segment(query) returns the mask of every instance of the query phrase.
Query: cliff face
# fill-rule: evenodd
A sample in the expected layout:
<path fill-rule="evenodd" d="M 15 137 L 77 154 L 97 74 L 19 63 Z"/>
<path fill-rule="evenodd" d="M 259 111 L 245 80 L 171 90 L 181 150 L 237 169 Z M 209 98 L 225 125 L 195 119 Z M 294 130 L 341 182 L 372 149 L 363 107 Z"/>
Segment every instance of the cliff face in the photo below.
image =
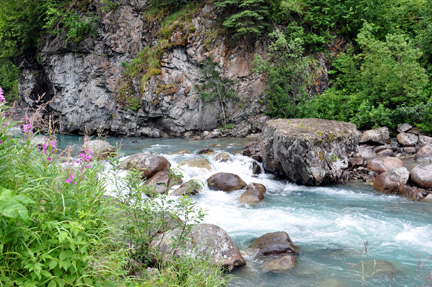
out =
<path fill-rule="evenodd" d="M 42 112 L 45 116 L 52 115 L 61 133 L 89 133 L 104 132 L 114 135 L 126 135 L 158 137 L 168 135 L 177 136 L 220 127 L 221 107 L 217 102 L 203 102 L 197 93 L 196 85 L 204 81 L 203 62 L 210 57 L 218 64 L 217 69 L 222 77 L 233 79 L 237 85 L 233 87 L 239 99 L 227 102 L 226 109 L 227 121 L 239 127 L 237 135 L 244 135 L 256 128 L 257 118 L 263 111 L 262 101 L 264 86 L 261 78 L 253 74 L 251 68 L 255 53 L 264 54 L 266 45 L 262 42 L 257 42 L 251 45 L 240 43 L 234 47 L 228 47 L 222 36 L 209 37 L 208 32 L 218 16 L 214 6 L 206 5 L 191 20 L 194 27 L 191 32 L 187 34 L 179 28 L 174 30 L 170 38 L 170 46 L 163 52 L 158 73 L 151 77 L 144 90 L 136 79 L 132 81 L 130 89 L 139 101 L 139 109 L 128 109 L 117 101 L 122 76 L 125 72 L 124 63 L 130 63 L 146 47 L 154 47 L 158 39 L 158 24 L 147 21 L 143 16 L 147 4 L 145 0 L 126 1 L 109 13 L 102 13 L 100 1 L 94 1 L 93 11 L 98 17 L 97 34 L 77 43 L 71 40 L 65 45 L 64 38 L 51 35 L 46 36 L 41 42 L 40 62 L 24 61 L 20 68 L 20 96 L 17 111 L 23 113 L 35 108 L 42 103 L 46 103 L 46 109 Z M 165 87 L 162 93 L 160 87 Z M 38 97 L 45 94 L 43 98 Z"/>

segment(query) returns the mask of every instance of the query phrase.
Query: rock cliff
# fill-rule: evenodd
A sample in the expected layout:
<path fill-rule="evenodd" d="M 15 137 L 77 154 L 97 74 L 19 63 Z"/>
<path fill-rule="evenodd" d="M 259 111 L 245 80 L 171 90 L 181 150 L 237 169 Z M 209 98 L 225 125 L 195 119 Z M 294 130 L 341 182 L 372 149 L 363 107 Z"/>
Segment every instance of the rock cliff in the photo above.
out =
<path fill-rule="evenodd" d="M 144 89 L 137 76 L 130 82 L 129 90 L 137 100 L 137 105 L 134 109 L 128 108 L 117 100 L 125 72 L 125 67 L 133 61 L 145 47 L 153 48 L 158 46 L 160 22 L 148 20 L 144 15 L 147 8 L 146 0 L 124 1 L 112 11 L 103 12 L 101 1 L 93 1 L 89 8 L 97 17 L 97 35 L 91 35 L 82 41 L 76 42 L 70 40 L 66 43 L 61 35 L 47 35 L 42 38 L 39 63 L 33 58 L 25 60 L 21 65 L 19 82 L 20 96 L 16 110 L 18 114 L 29 113 L 40 105 L 45 103 L 45 110 L 41 111 L 44 117 L 52 115 L 58 126 L 60 132 L 80 134 L 87 133 L 94 134 L 98 132 L 116 135 L 160 137 L 170 135 L 174 136 L 214 129 L 221 126 L 221 106 L 216 102 L 207 103 L 201 100 L 197 92 L 197 83 L 204 82 L 203 62 L 210 58 L 215 60 L 220 77 L 232 79 L 236 84 L 233 88 L 239 99 L 227 101 L 225 107 L 228 122 L 242 127 L 241 135 L 246 134 L 257 127 L 253 125 L 256 116 L 262 113 L 263 81 L 259 76 L 254 75 L 251 69 L 255 53 L 265 54 L 266 42 L 258 41 L 250 45 L 240 43 L 228 46 L 223 35 L 211 34 L 213 26 L 216 22 L 218 12 L 211 4 L 203 4 L 191 20 L 192 28 L 185 32 L 181 27 L 173 30 L 168 43 L 161 56 L 159 69 L 147 82 Z"/>

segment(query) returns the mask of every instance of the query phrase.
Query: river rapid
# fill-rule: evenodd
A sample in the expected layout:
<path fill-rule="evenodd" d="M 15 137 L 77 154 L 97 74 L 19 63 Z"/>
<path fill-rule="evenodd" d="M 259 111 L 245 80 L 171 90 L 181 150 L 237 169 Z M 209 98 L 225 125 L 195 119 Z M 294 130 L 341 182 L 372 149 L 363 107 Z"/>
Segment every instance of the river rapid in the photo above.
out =
<path fill-rule="evenodd" d="M 177 168 L 181 160 L 203 157 L 210 161 L 211 170 L 181 166 L 184 182 L 190 179 L 198 179 L 205 184 L 208 177 L 217 172 L 229 172 L 237 174 L 247 183 L 257 182 L 266 186 L 267 192 L 263 201 L 256 206 L 241 205 L 237 200 L 243 191 L 236 191 L 228 193 L 210 190 L 205 186 L 202 193 L 193 197 L 199 207 L 203 208 L 207 214 L 203 222 L 218 225 L 230 235 L 239 249 L 247 253 L 247 248 L 253 239 L 269 232 L 284 231 L 288 233 L 294 243 L 302 249 L 295 268 L 283 274 L 262 273 L 260 262 L 246 255 L 247 266 L 235 269 L 232 274 L 236 277 L 230 281 L 230 287 L 251 286 L 348 286 L 431 286 L 432 254 L 432 204 L 424 202 L 412 202 L 400 196 L 381 194 L 374 191 L 371 184 L 357 182 L 321 187 L 309 187 L 301 186 L 277 179 L 270 174 L 261 174 L 257 176 L 252 174 L 252 159 L 238 154 L 233 156 L 234 161 L 224 163 L 213 161 L 214 155 L 195 155 L 196 150 L 218 144 L 213 148 L 216 152 L 225 151 L 234 154 L 244 148 L 252 139 L 225 138 L 197 141 L 182 139 L 107 138 L 112 145 L 121 145 L 122 155 L 130 155 L 147 150 L 162 154 L 170 161 L 171 167 Z M 83 137 L 59 135 L 58 140 L 60 149 L 72 145 L 81 146 Z M 190 154 L 180 155 L 170 154 L 181 150 L 188 150 Z"/>

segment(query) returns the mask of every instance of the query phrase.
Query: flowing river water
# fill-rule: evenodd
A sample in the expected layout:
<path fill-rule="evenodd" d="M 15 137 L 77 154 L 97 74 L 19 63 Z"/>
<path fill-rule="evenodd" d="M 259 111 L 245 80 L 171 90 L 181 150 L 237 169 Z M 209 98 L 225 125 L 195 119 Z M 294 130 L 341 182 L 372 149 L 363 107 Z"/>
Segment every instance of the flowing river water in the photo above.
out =
<path fill-rule="evenodd" d="M 236 277 L 229 283 L 230 287 L 251 286 L 330 286 L 432 286 L 432 204 L 424 202 L 412 202 L 400 196 L 381 194 L 374 191 L 371 184 L 357 182 L 321 187 L 305 187 L 276 179 L 270 174 L 261 174 L 255 177 L 252 173 L 252 159 L 241 155 L 235 155 L 232 162 L 221 163 L 213 160 L 214 155 L 195 155 L 196 150 L 214 144 L 220 145 L 212 148 L 217 152 L 224 151 L 234 154 L 244 148 L 251 139 L 229 139 L 225 138 L 197 141 L 176 138 L 170 139 L 116 138 L 107 138 L 112 145 L 121 144 L 121 152 L 125 155 L 130 155 L 147 150 L 163 154 L 171 163 L 171 167 L 177 167 L 182 160 L 203 157 L 210 161 L 211 171 L 198 168 L 181 167 L 185 182 L 190 179 L 198 179 L 205 184 L 207 178 L 217 172 L 229 172 L 237 174 L 247 183 L 257 182 L 265 185 L 267 189 L 264 200 L 256 206 L 241 205 L 237 200 L 243 191 L 236 191 L 228 193 L 210 190 L 205 186 L 202 193 L 193 197 L 199 207 L 203 208 L 207 214 L 203 222 L 218 225 L 230 235 L 239 249 L 247 252 L 247 248 L 253 239 L 269 232 L 284 231 L 288 233 L 294 243 L 302 249 L 295 268 L 283 274 L 263 273 L 261 269 L 261 262 L 246 255 L 247 266 L 236 269 L 232 274 Z M 60 135 L 58 139 L 61 148 L 71 145 L 82 145 L 82 137 Z M 170 155 L 179 150 L 188 150 L 190 154 L 180 155 Z"/>

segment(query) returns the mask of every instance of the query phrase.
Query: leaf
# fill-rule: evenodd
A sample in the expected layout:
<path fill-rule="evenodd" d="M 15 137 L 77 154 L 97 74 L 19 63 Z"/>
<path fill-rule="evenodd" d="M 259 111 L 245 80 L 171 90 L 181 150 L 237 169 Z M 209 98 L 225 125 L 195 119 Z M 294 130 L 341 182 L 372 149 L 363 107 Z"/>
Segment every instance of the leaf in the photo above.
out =
<path fill-rule="evenodd" d="M 57 261 L 55 260 L 51 261 L 49 264 L 49 268 L 50 270 L 54 269 L 57 265 Z"/>
<path fill-rule="evenodd" d="M 54 279 L 50 281 L 48 285 L 48 287 L 56 287 L 57 285 L 55 280 Z"/>

